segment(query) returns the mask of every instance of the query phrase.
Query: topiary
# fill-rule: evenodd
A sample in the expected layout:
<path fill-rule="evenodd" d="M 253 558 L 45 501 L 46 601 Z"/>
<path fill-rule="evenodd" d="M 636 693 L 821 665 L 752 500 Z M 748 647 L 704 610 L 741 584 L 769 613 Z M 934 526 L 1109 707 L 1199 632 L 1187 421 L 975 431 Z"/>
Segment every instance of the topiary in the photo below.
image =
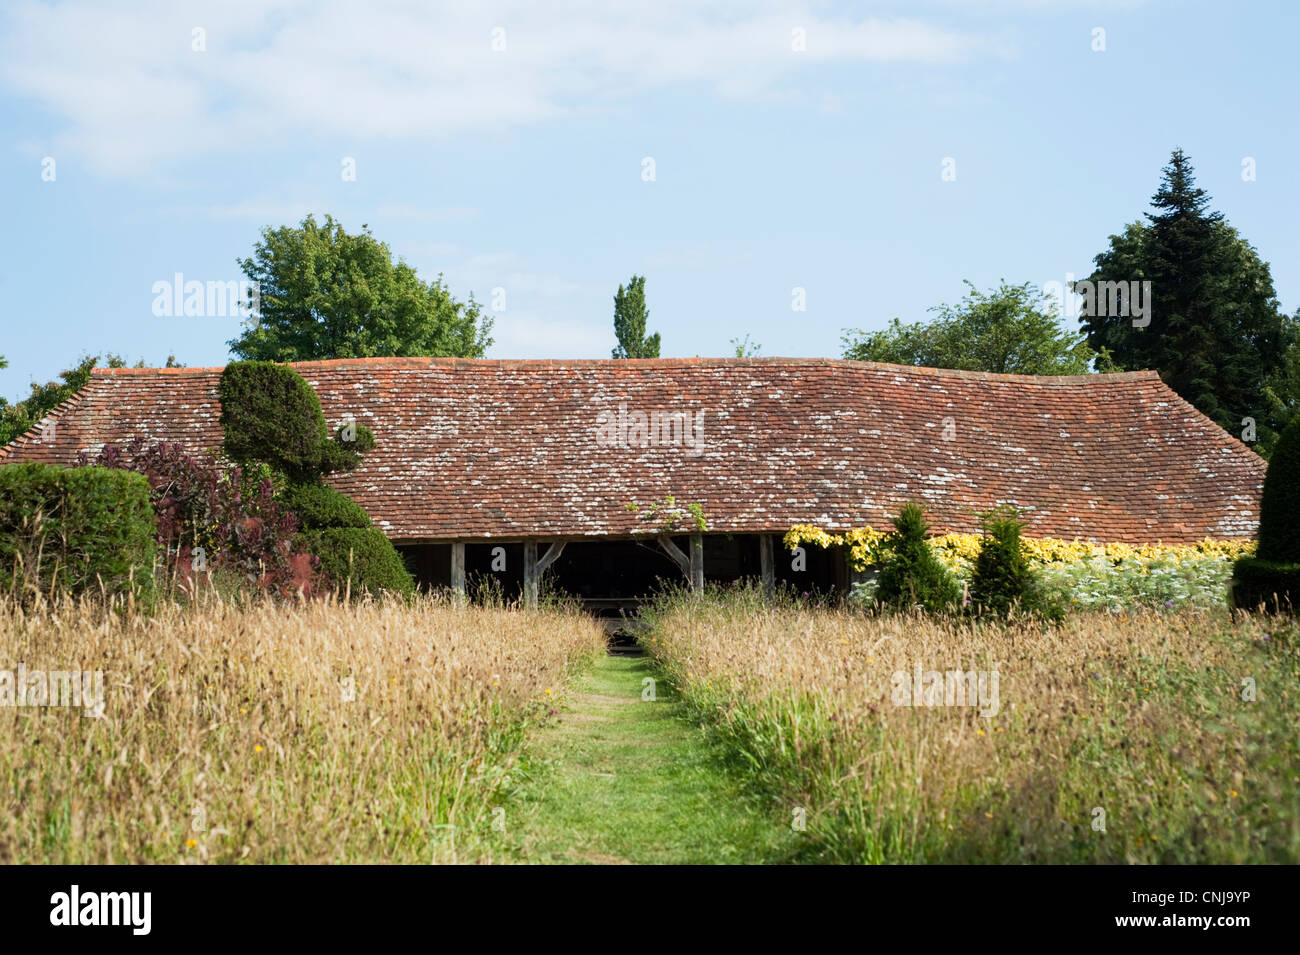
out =
<path fill-rule="evenodd" d="M 326 474 L 353 470 L 360 464 L 360 455 L 374 446 L 373 434 L 363 426 L 351 423 L 340 427 L 331 440 L 319 400 L 311 385 L 290 367 L 267 361 L 233 362 L 224 369 L 219 386 L 224 437 L 223 448 L 227 456 L 240 464 L 265 463 L 295 482 L 314 483 Z"/>
<path fill-rule="evenodd" d="M 361 454 L 375 447 L 371 430 L 350 421 L 339 428 L 331 440 L 318 398 L 308 382 L 289 367 L 266 361 L 234 362 L 223 371 L 220 388 L 226 455 L 244 464 L 263 463 L 284 474 L 289 480 L 280 498 L 304 528 L 299 540 L 319 561 L 319 569 L 330 578 L 338 590 L 351 593 L 414 592 L 414 582 L 393 545 L 355 502 L 321 482 L 326 474 L 353 470 L 360 464 Z"/>
<path fill-rule="evenodd" d="M 931 612 L 946 612 L 955 608 L 960 601 L 961 588 L 946 568 L 940 563 L 927 542 L 928 523 L 921 505 L 910 502 L 904 505 L 893 522 L 897 533 L 885 544 L 886 556 L 880 573 L 876 600 L 886 608 L 909 609 L 918 605 Z"/>
<path fill-rule="evenodd" d="M 304 529 L 316 529 L 333 527 L 372 528 L 371 520 L 363 508 L 350 498 L 331 487 L 321 484 L 290 484 L 282 495 L 283 504 L 297 516 L 300 527 Z"/>
<path fill-rule="evenodd" d="M 1262 606 L 1282 610 L 1300 607 L 1300 414 L 1282 432 L 1269 463 L 1261 496 L 1257 551 L 1255 556 L 1242 558 L 1235 563 L 1231 590 L 1233 605 L 1243 609 L 1254 609 Z"/>
<path fill-rule="evenodd" d="M 1263 560 L 1285 563 L 1300 563 L 1300 414 L 1297 414 L 1283 431 L 1268 464 L 1261 497 L 1257 557 Z"/>
<path fill-rule="evenodd" d="M 58 590 L 132 594 L 148 608 L 153 600 L 156 525 L 148 481 L 141 474 L 99 467 L 66 468 L 33 462 L 0 466 L 0 593 L 16 586 L 26 592 Z"/>
<path fill-rule="evenodd" d="M 332 527 L 305 531 L 303 535 L 309 550 L 319 558 L 321 570 L 327 574 L 341 593 L 380 595 L 387 592 L 408 596 L 415 592 L 414 582 L 401 557 L 386 536 L 378 528 Z"/>
<path fill-rule="evenodd" d="M 1024 524 L 1013 509 L 998 508 L 981 515 L 983 533 L 969 588 L 971 610 L 975 613 L 991 613 L 1006 617 L 1015 609 L 1053 618 L 1063 616 L 1063 610 L 1049 601 L 1022 546 L 1021 535 Z"/>

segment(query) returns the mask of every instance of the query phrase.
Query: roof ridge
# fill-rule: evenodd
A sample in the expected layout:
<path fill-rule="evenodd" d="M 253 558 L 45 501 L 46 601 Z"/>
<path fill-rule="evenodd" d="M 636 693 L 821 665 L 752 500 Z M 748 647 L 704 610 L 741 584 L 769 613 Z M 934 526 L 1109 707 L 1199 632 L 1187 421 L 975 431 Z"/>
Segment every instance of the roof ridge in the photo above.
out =
<path fill-rule="evenodd" d="M 374 356 L 365 358 L 330 359 L 285 363 L 298 370 L 363 367 L 458 368 L 558 369 L 567 367 L 654 368 L 734 367 L 772 366 L 802 368 L 811 367 L 889 371 L 907 375 L 1045 384 L 1079 384 L 1092 382 L 1160 379 L 1157 371 L 1149 370 L 1071 375 L 1035 375 L 1019 373 L 1000 373 L 820 357 L 802 358 L 767 356 L 749 358 L 713 357 L 639 359 L 546 359 L 538 358 L 508 359 L 408 356 Z M 95 368 L 90 371 L 93 377 L 147 375 L 188 375 L 221 373 L 225 365 L 171 368 Z"/>

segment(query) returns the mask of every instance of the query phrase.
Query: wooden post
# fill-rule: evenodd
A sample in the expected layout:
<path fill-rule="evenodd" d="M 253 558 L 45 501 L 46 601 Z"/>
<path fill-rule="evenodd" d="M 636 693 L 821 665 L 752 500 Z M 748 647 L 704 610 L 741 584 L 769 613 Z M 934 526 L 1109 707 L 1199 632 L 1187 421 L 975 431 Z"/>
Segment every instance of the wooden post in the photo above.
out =
<path fill-rule="evenodd" d="M 524 609 L 535 609 L 537 605 L 539 588 L 538 584 L 537 549 L 537 542 L 530 540 L 524 542 L 523 582 Z"/>
<path fill-rule="evenodd" d="M 762 582 L 764 590 L 769 596 L 773 594 L 775 587 L 775 577 L 772 535 L 764 534 L 759 536 L 760 548 L 760 559 Z"/>
<path fill-rule="evenodd" d="M 452 589 L 458 601 L 463 601 L 466 596 L 465 551 L 465 544 L 461 540 L 451 544 L 451 563 L 450 572 Z"/>
<path fill-rule="evenodd" d="M 692 534 L 690 540 L 691 587 L 697 591 L 702 591 L 704 587 L 703 554 L 703 542 L 701 534 Z"/>
<path fill-rule="evenodd" d="M 545 572 L 564 550 L 566 541 L 552 542 L 544 555 L 538 558 L 538 541 L 526 541 L 524 545 L 524 604 L 526 609 L 535 609 L 539 601 L 540 582 Z"/>

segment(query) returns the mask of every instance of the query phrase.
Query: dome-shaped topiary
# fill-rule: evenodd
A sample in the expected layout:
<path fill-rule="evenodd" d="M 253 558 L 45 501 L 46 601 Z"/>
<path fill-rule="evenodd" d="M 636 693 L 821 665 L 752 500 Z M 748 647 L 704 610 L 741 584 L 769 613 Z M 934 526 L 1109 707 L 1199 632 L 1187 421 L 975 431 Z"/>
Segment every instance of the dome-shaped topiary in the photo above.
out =
<path fill-rule="evenodd" d="M 283 504 L 297 516 L 300 527 L 304 529 L 316 529 L 330 527 L 368 528 L 372 526 L 371 520 L 362 507 L 350 498 L 331 487 L 321 484 L 291 484 L 283 492 Z"/>

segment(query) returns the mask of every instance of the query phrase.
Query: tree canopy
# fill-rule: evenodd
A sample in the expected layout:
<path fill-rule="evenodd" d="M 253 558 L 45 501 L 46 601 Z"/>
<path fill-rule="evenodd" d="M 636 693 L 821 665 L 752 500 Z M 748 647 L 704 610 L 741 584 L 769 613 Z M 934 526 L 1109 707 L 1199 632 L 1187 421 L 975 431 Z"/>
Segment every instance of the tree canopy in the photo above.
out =
<path fill-rule="evenodd" d="M 614 329 L 619 344 L 612 352 L 613 359 L 636 358 L 658 358 L 660 354 L 660 334 L 656 333 L 647 337 L 646 330 L 648 315 L 644 292 L 645 282 L 644 276 L 633 275 L 626 286 L 620 285 L 614 297 Z"/>
<path fill-rule="evenodd" d="M 1095 308 L 1081 319 L 1090 347 L 1109 354 L 1117 367 L 1128 370 L 1156 369 L 1170 387 L 1231 433 L 1241 434 L 1247 417 L 1257 423 L 1260 450 L 1266 454 L 1296 407 L 1298 383 L 1294 376 L 1300 362 L 1296 347 L 1300 322 L 1281 312 L 1268 266 L 1222 215 L 1209 209 L 1210 196 L 1196 185 L 1191 162 L 1181 150 L 1174 150 L 1144 223 L 1132 222 L 1121 233 L 1110 237 L 1109 248 L 1095 257 L 1095 271 L 1083 281 L 1097 286 L 1104 282 L 1150 282 L 1150 314 L 1139 324 L 1122 309 Z"/>
<path fill-rule="evenodd" d="M 986 294 L 967 281 L 968 293 L 957 305 L 944 304 L 930 310 L 938 313 L 933 321 L 905 324 L 893 317 L 886 329 L 869 333 L 856 329 L 847 329 L 843 337 L 845 359 L 1003 373 L 1042 375 L 1086 374 L 1100 357 L 1083 341 L 1082 336 L 1067 330 L 1049 296 L 1029 283 L 1015 286 L 1004 281 Z"/>
<path fill-rule="evenodd" d="M 375 239 L 363 223 L 361 234 L 349 234 L 328 214 L 320 224 L 309 214 L 298 227 L 265 228 L 252 256 L 238 262 L 248 279 L 258 284 L 259 318 L 252 320 L 241 335 L 228 343 L 233 353 L 243 359 L 281 362 L 379 356 L 436 356 L 481 357 L 491 344 L 492 319 L 482 314 L 472 295 L 466 304 L 455 300 L 439 277 L 426 283 L 403 261 L 394 262 L 388 245 Z"/>

